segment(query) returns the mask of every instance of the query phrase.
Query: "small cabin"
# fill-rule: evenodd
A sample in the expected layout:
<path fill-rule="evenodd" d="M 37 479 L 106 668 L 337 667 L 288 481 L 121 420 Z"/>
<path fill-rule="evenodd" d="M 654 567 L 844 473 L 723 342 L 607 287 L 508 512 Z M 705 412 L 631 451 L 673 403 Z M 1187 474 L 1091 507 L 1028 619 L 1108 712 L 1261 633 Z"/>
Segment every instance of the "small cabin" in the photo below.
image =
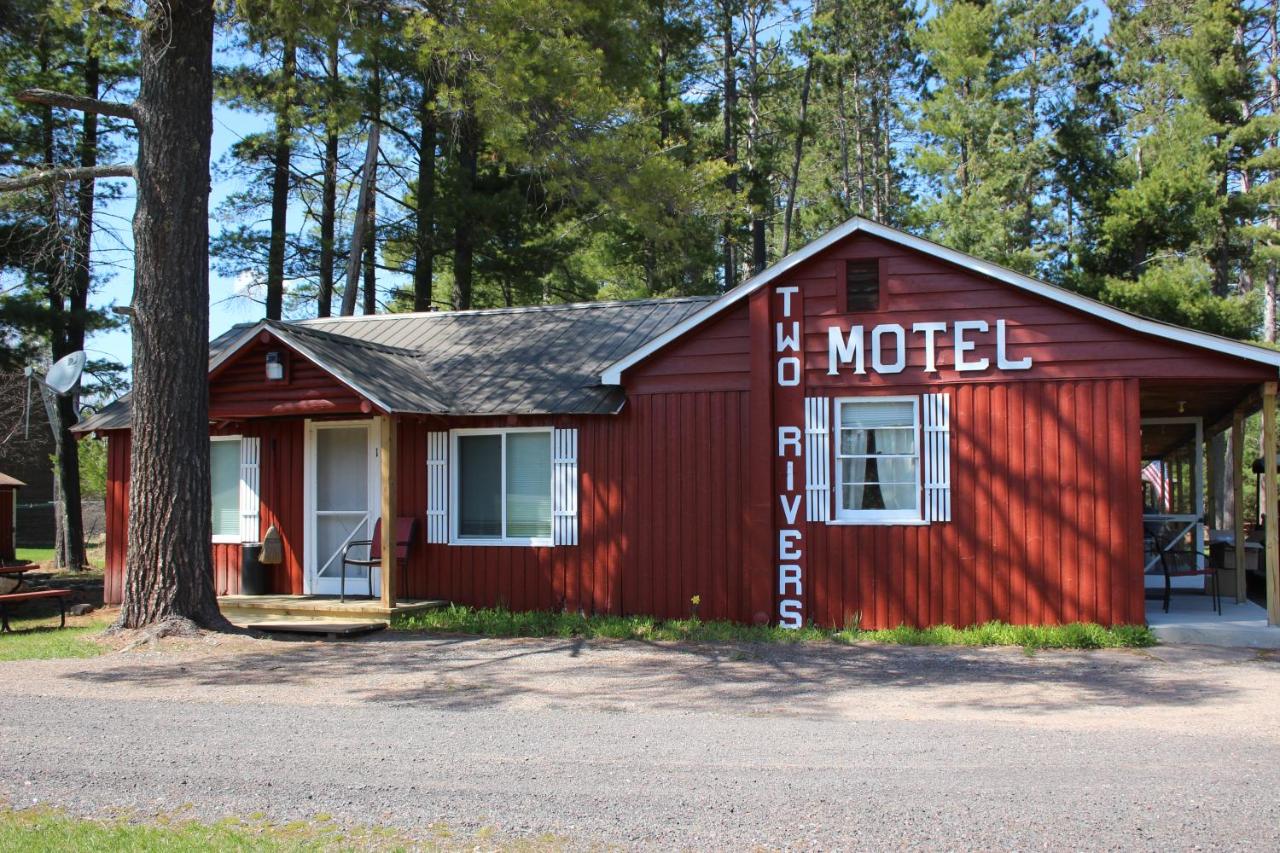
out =
<path fill-rule="evenodd" d="M 696 595 L 700 617 L 753 623 L 891 626 L 982 623 L 1143 623 L 1146 588 L 1154 583 L 1148 529 L 1157 524 L 1204 544 L 1203 474 L 1177 460 L 1203 458 L 1202 443 L 1225 431 L 1242 447 L 1241 420 L 1260 408 L 1273 414 L 1280 352 L 1140 317 L 880 224 L 856 217 L 722 296 L 254 323 L 233 327 L 210 343 L 209 396 L 213 563 L 218 594 L 238 593 L 241 545 L 277 528 L 284 558 L 270 570 L 275 593 L 334 595 L 345 544 L 368 538 L 377 518 L 419 518 L 422 532 L 400 577 L 374 569 L 373 585 L 383 596 L 443 599 L 466 605 L 688 617 Z M 109 439 L 106 601 L 121 598 L 128 505 L 130 421 L 127 397 L 77 427 Z M 1161 484 L 1177 496 L 1151 504 L 1151 464 L 1161 460 Z M 1224 593 L 1244 598 L 1243 582 Z"/>
<path fill-rule="evenodd" d="M 17 491 L 25 485 L 22 481 L 0 472 L 0 566 L 16 562 Z"/>

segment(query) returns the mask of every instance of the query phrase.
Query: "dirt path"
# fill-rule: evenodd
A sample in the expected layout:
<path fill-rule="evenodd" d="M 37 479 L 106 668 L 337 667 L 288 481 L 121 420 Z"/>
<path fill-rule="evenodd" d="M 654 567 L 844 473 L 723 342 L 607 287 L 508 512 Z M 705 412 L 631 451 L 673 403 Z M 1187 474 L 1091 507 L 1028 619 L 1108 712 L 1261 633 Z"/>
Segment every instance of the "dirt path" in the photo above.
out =
<path fill-rule="evenodd" d="M 0 794 L 17 806 L 39 800 L 90 814 L 108 808 L 160 813 L 187 806 L 207 817 L 263 811 L 281 820 L 328 814 L 347 821 L 421 828 L 442 821 L 464 833 L 488 826 L 514 838 L 554 834 L 575 844 L 655 847 L 972 847 L 1277 848 L 1280 838 L 1280 658 L 1235 651 L 1160 648 L 1150 652 L 1040 653 L 883 648 L 673 647 L 569 641 L 502 641 L 386 636 L 357 644 L 250 642 L 78 660 L 0 663 Z"/>

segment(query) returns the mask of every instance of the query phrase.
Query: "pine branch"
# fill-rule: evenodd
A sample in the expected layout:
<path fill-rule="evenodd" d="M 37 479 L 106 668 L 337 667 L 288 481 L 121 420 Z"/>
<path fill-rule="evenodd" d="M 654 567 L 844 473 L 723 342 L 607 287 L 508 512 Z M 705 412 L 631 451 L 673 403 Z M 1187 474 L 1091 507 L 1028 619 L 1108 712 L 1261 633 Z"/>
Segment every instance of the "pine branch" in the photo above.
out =
<path fill-rule="evenodd" d="M 131 164 L 113 164 L 90 167 L 72 167 L 34 170 L 11 178 L 0 178 L 0 192 L 18 191 L 38 186 L 89 179 L 136 177 L 135 167 Z"/>
<path fill-rule="evenodd" d="M 68 94 L 37 88 L 23 90 L 15 98 L 22 103 L 37 104 L 66 108 L 83 112 L 90 112 L 133 120 L 136 116 L 135 105 Z"/>

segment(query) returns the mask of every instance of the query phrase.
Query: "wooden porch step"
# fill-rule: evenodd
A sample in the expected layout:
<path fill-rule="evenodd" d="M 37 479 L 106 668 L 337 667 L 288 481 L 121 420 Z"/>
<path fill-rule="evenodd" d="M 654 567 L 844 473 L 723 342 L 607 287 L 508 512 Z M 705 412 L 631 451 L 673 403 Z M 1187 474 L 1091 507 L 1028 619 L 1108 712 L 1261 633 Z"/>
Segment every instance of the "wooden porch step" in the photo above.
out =
<path fill-rule="evenodd" d="M 279 595 L 253 596 L 234 595 L 218 597 L 219 608 L 228 619 L 238 624 L 278 617 L 304 617 L 314 619 L 337 619 L 355 621 L 388 623 L 393 616 L 406 615 L 447 607 L 448 601 L 436 600 L 402 599 L 392 608 L 383 607 L 382 601 L 350 598 L 341 603 L 335 596 Z"/>
<path fill-rule="evenodd" d="M 335 619 L 318 619 L 285 618 L 252 622 L 244 626 L 252 630 L 268 633 L 283 633 L 319 636 L 329 639 L 337 639 L 354 637 L 385 630 L 388 624 L 384 621 L 372 620 L 347 621 Z"/>

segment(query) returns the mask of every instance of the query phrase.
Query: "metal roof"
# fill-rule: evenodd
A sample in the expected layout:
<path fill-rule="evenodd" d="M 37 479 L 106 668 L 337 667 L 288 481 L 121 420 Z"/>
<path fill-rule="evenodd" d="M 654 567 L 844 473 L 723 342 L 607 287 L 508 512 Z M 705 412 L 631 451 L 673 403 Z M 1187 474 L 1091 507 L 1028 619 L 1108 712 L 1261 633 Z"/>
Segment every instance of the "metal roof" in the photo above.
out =
<path fill-rule="evenodd" d="M 715 301 L 710 296 L 465 311 L 373 315 L 237 325 L 210 343 L 211 370 L 265 330 L 330 372 L 334 377 L 385 410 L 397 413 L 468 415 L 501 414 L 604 414 L 618 412 L 625 398 L 621 388 L 602 386 L 599 376 L 606 367 Z M 77 431 L 127 428 L 130 420 L 127 396 L 76 426 Z"/>

